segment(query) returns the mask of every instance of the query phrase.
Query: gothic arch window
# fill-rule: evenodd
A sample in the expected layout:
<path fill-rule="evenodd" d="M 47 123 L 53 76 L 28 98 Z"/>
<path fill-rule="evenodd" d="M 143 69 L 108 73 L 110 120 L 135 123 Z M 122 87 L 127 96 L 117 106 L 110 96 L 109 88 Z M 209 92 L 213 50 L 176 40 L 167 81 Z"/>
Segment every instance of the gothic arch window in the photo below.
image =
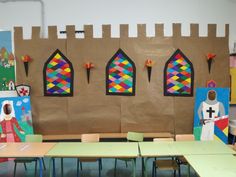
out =
<path fill-rule="evenodd" d="M 71 62 L 65 57 L 61 51 L 57 49 L 49 58 L 46 62 L 45 62 L 43 71 L 44 81 L 44 95 L 47 96 L 73 96 L 73 67 Z"/>
<path fill-rule="evenodd" d="M 109 95 L 120 95 L 131 96 L 135 95 L 135 88 L 136 72 L 136 68 L 134 63 L 120 48 L 109 61 L 107 64 L 106 69 L 106 94 Z"/>
<path fill-rule="evenodd" d="M 184 55 L 180 49 L 177 49 L 176 51 L 165 64 L 164 73 L 164 95 L 167 96 L 193 96 L 194 73 L 194 71 L 193 66 L 190 60 Z"/>

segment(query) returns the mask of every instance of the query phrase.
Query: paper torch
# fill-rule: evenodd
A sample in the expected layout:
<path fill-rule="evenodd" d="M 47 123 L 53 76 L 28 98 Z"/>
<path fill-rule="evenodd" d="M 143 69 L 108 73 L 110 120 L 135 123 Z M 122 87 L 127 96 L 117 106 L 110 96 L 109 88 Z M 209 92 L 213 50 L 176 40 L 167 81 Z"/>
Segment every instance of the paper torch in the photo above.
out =
<path fill-rule="evenodd" d="M 30 61 L 32 61 L 32 59 L 29 55 L 25 55 L 21 57 L 22 61 L 23 61 L 25 70 L 26 76 L 28 76 L 28 69 L 29 65 L 28 67 Z"/>
<path fill-rule="evenodd" d="M 212 53 L 208 53 L 207 56 L 208 70 L 210 74 L 211 68 L 211 67 L 213 60 L 216 56 L 216 55 Z"/>
<path fill-rule="evenodd" d="M 87 79 L 89 85 L 90 79 L 90 71 L 93 67 L 94 69 L 94 64 L 90 62 L 87 62 L 87 64 L 86 62 L 84 66 L 87 72 Z"/>
<path fill-rule="evenodd" d="M 148 80 L 150 83 L 151 77 L 152 67 L 154 64 L 154 63 L 151 59 L 147 59 L 145 63 L 145 65 L 147 69 L 148 76 Z"/>

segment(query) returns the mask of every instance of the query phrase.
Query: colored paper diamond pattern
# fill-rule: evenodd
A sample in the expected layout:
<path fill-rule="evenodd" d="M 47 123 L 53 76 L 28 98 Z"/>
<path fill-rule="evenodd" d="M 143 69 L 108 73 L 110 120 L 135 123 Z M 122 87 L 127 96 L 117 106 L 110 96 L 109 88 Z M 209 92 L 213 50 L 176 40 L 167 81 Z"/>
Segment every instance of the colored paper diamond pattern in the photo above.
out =
<path fill-rule="evenodd" d="M 192 96 L 193 94 L 193 83 L 194 73 L 193 66 L 189 59 L 178 49 L 170 58 L 166 63 L 164 71 L 164 95 L 167 96 Z"/>
<path fill-rule="evenodd" d="M 107 65 L 106 70 L 106 94 L 109 95 L 135 95 L 135 77 L 136 71 L 134 62 L 120 49 L 116 52 L 116 53 L 110 60 Z"/>
<path fill-rule="evenodd" d="M 47 61 L 44 66 L 44 95 L 47 96 L 72 96 L 73 94 L 73 67 L 70 61 L 58 50 L 56 50 L 50 57 Z"/>

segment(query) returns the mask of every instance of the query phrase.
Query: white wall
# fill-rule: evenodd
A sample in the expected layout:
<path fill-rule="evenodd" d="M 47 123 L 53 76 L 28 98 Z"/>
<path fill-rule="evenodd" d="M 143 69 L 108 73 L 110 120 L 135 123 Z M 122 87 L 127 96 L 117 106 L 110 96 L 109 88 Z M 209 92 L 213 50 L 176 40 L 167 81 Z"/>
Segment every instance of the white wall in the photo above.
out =
<path fill-rule="evenodd" d="M 147 24 L 147 33 L 150 37 L 154 35 L 154 23 L 165 23 L 165 35 L 169 36 L 172 35 L 172 23 L 182 23 L 182 35 L 189 35 L 189 23 L 200 23 L 200 36 L 207 36 L 207 24 L 211 23 L 215 23 L 218 25 L 217 34 L 219 36 L 224 36 L 224 25 L 229 22 L 230 26 L 230 49 L 232 52 L 233 44 L 236 40 L 236 22 L 235 18 L 236 0 L 43 0 L 45 8 L 45 22 L 46 26 L 53 25 L 57 25 L 60 30 L 64 30 L 66 25 L 76 25 L 77 29 L 81 30 L 84 24 L 94 24 L 94 35 L 97 37 L 101 37 L 101 24 L 112 24 L 112 36 L 119 37 L 119 24 L 130 24 L 130 36 L 136 36 L 136 24 L 140 23 Z M 0 3 L 0 29 L 11 29 L 15 26 L 23 26 L 25 31 L 24 36 L 26 38 L 30 38 L 31 32 L 31 26 L 41 26 L 41 7 L 39 2 L 11 2 L 9 3 Z M 44 31 L 47 37 L 47 31 L 45 28 Z"/>

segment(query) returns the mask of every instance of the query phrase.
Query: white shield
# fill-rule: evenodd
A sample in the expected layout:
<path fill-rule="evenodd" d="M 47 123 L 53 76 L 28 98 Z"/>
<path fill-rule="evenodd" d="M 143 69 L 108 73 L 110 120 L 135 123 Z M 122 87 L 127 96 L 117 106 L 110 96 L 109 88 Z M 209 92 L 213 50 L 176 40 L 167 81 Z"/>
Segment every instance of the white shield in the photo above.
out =
<path fill-rule="evenodd" d="M 29 96 L 30 94 L 30 86 L 29 85 L 25 85 L 21 84 L 22 85 L 17 85 L 16 88 L 17 94 L 20 96 Z"/>

